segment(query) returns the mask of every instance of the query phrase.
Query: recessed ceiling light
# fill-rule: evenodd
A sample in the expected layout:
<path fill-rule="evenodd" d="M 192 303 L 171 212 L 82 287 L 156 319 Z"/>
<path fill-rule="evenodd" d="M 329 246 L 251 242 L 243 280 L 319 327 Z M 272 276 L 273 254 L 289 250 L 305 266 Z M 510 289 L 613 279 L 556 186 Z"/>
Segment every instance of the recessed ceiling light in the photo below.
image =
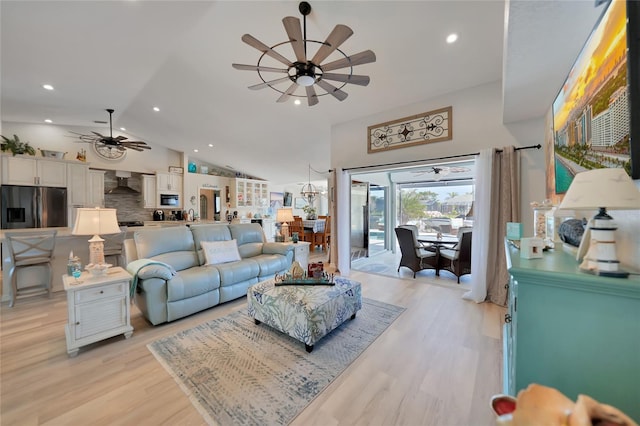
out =
<path fill-rule="evenodd" d="M 50 119 L 45 119 L 44 121 L 47 123 L 52 123 L 52 120 Z"/>
<path fill-rule="evenodd" d="M 192 150 L 197 153 L 198 152 L 200 151 L 197 149 Z"/>
<path fill-rule="evenodd" d="M 47 90 L 54 90 L 54 87 L 52 85 L 48 84 L 43 84 L 43 86 L 42 87 Z"/>
<path fill-rule="evenodd" d="M 122 127 L 119 129 L 122 131 L 126 131 L 126 128 Z"/>
<path fill-rule="evenodd" d="M 153 109 L 155 112 L 159 112 L 161 110 L 157 107 L 153 107 Z"/>
<path fill-rule="evenodd" d="M 302 102 L 298 99 L 297 98 L 294 102 L 295 105 L 300 105 L 301 103 Z"/>
<path fill-rule="evenodd" d="M 211 144 L 208 144 L 209 147 L 213 147 L 213 144 L 209 143 Z"/>
<path fill-rule="evenodd" d="M 458 40 L 458 35 L 455 33 L 453 33 L 446 37 L 447 44 L 448 43 L 453 43 Z"/>

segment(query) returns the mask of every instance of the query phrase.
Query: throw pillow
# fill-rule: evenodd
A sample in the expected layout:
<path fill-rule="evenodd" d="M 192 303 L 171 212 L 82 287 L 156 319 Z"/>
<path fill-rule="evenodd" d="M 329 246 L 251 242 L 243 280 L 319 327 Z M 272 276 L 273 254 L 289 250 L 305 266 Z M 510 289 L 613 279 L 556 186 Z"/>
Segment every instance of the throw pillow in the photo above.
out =
<path fill-rule="evenodd" d="M 241 260 L 237 245 L 237 242 L 234 238 L 233 240 L 217 241 L 202 241 L 201 246 L 204 252 L 207 265 L 212 264 L 217 264 Z"/>

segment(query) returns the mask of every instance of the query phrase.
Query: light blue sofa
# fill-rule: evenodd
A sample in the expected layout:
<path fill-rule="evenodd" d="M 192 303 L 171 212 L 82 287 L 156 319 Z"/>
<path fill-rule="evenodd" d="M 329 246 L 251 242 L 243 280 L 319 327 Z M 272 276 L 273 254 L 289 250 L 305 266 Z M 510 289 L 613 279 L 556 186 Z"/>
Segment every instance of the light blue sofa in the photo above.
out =
<path fill-rule="evenodd" d="M 231 300 L 246 296 L 248 288 L 255 283 L 266 280 L 289 269 L 293 259 L 293 245 L 266 242 L 262 228 L 259 224 L 207 224 L 135 230 L 133 239 L 125 240 L 125 252 L 128 268 L 134 275 L 136 304 L 151 323 L 155 325 L 181 318 Z M 206 266 L 205 257 L 201 248 L 201 241 L 218 241 L 236 239 L 241 260 Z"/>

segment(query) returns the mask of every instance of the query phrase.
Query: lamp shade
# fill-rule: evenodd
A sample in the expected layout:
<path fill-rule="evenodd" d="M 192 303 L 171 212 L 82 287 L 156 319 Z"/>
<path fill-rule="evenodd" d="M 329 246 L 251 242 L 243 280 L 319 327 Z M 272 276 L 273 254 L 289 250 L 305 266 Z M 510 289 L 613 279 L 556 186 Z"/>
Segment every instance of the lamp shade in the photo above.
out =
<path fill-rule="evenodd" d="M 292 212 L 292 208 L 279 208 L 277 212 L 277 216 L 276 221 L 281 223 L 286 222 L 293 222 L 294 220 Z"/>
<path fill-rule="evenodd" d="M 72 233 L 74 235 L 96 235 L 113 234 L 121 232 L 117 222 L 116 209 L 92 208 L 78 208 L 76 219 Z"/>
<path fill-rule="evenodd" d="M 628 210 L 640 209 L 640 193 L 627 173 L 622 168 L 606 168 L 592 170 L 578 173 L 573 180 L 558 210 L 578 210 L 595 209 L 603 207 L 607 209 Z"/>

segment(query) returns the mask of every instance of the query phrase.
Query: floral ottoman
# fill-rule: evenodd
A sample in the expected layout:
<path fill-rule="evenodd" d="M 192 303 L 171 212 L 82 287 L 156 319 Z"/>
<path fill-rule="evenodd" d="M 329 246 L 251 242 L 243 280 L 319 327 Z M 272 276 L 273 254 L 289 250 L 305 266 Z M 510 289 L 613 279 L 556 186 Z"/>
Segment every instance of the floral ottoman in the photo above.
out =
<path fill-rule="evenodd" d="M 304 343 L 307 352 L 311 352 L 315 343 L 324 336 L 342 324 L 348 318 L 354 319 L 357 312 L 362 307 L 361 294 L 361 286 L 359 282 L 340 277 L 335 277 L 335 286 L 313 285 L 275 285 L 273 280 L 269 280 L 258 283 L 249 288 L 247 293 L 248 305 L 248 314 L 254 319 L 256 324 L 264 323 Z"/>

